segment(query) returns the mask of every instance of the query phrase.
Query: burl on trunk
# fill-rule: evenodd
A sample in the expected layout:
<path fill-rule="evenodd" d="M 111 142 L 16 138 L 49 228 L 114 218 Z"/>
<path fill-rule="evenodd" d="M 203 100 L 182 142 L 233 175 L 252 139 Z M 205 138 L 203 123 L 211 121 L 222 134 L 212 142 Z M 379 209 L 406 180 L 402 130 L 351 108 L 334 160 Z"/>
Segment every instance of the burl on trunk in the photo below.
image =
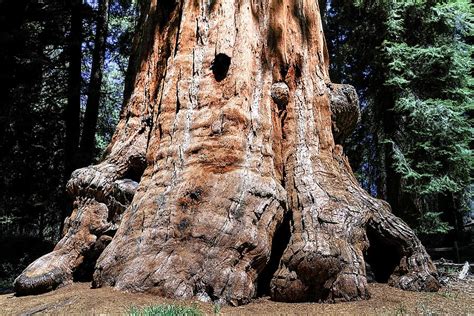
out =
<path fill-rule="evenodd" d="M 135 40 L 125 105 L 117 130 L 101 164 L 76 170 L 68 184 L 68 190 L 75 199 L 74 211 L 67 221 L 64 236 L 53 251 L 32 263 L 14 282 L 17 294 L 27 294 L 50 290 L 75 280 L 92 279 L 93 287 L 110 286 L 129 291 L 144 291 L 175 298 L 196 298 L 242 305 L 258 295 L 268 295 L 279 301 L 344 301 L 368 298 L 366 262 L 370 264 L 376 279 L 403 289 L 434 291 L 439 288 L 436 270 L 420 241 L 406 224 L 392 214 L 387 203 L 373 198 L 360 188 L 338 142 L 350 133 L 359 118 L 358 99 L 352 86 L 331 84 L 328 72 L 328 59 L 317 0 L 164 1 L 151 0 L 142 7 L 141 27 Z"/>

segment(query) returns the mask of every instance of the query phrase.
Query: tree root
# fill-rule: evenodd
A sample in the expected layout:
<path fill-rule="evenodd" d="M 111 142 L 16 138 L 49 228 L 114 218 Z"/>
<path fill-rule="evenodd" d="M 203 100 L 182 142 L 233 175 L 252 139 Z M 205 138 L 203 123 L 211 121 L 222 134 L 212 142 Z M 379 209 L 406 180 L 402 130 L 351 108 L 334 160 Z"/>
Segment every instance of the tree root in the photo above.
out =
<path fill-rule="evenodd" d="M 120 222 L 122 213 L 131 201 L 136 190 L 138 183 L 130 179 L 118 179 L 126 173 L 114 164 L 105 162 L 99 165 L 76 170 L 67 185 L 67 189 L 71 195 L 76 197 L 72 213 L 65 221 L 64 235 L 52 252 L 41 257 L 28 266 L 14 282 L 15 292 L 19 295 L 35 294 L 52 290 L 58 287 L 71 283 L 81 268 L 88 265 L 93 267 L 98 256 L 111 240 Z"/>
<path fill-rule="evenodd" d="M 365 265 L 365 254 L 370 245 L 366 232 L 369 228 L 376 236 L 397 247 L 400 254 L 399 262 L 392 270 L 388 284 L 405 290 L 420 291 L 437 291 L 440 287 L 436 269 L 421 243 L 414 233 L 403 221 L 392 214 L 389 206 L 386 202 L 372 198 L 359 187 L 349 167 L 347 159 L 336 150 L 334 156 L 335 160 L 340 162 L 338 170 L 332 170 L 330 165 L 320 164 L 330 174 L 341 174 L 341 179 L 332 179 L 332 184 L 322 180 L 319 184 L 320 192 L 305 192 L 310 195 L 319 195 L 318 203 L 311 203 L 307 206 L 301 205 L 294 208 L 292 238 L 281 260 L 279 269 L 275 274 L 271 284 L 271 295 L 273 299 L 286 302 L 319 301 L 329 302 L 350 301 L 369 298 Z M 298 201 L 308 200 L 301 196 Z"/>

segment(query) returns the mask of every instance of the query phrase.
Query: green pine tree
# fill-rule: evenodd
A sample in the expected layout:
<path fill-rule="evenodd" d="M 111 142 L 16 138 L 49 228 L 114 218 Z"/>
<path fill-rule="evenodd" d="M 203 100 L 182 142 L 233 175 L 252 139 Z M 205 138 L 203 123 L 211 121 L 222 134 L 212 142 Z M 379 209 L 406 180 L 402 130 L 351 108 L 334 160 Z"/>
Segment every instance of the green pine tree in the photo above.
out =
<path fill-rule="evenodd" d="M 333 79 L 346 78 L 359 89 L 363 108 L 363 122 L 346 145 L 351 160 L 356 162 L 354 168 L 362 182 L 371 192 L 389 201 L 396 212 L 417 228 L 423 234 L 445 233 L 453 226 L 461 226 L 462 215 L 468 198 L 466 187 L 470 184 L 473 162 L 470 142 L 472 138 L 472 47 L 467 42 L 473 31 L 472 5 L 466 0 L 447 1 L 435 0 L 402 2 L 388 1 L 329 1 L 328 11 L 325 17 L 333 66 L 331 70 Z"/>

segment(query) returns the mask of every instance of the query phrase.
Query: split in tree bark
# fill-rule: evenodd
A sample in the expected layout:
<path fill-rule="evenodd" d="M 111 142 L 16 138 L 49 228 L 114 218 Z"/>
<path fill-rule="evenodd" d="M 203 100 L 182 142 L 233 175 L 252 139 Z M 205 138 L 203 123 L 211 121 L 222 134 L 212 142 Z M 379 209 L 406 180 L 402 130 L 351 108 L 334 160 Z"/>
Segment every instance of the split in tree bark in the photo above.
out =
<path fill-rule="evenodd" d="M 356 181 L 340 145 L 335 145 L 333 132 L 342 138 L 358 118 L 357 102 L 352 87 L 331 85 L 328 73 L 328 58 L 316 1 L 220 1 L 212 2 L 180 1 L 151 2 L 145 7 L 132 68 L 136 70 L 133 87 L 105 160 L 96 166 L 76 170 L 68 184 L 69 191 L 76 199 L 75 210 L 68 220 L 64 236 L 53 252 L 32 263 L 15 281 L 16 293 L 25 294 L 48 290 L 72 282 L 77 271 L 92 272 L 83 267 L 93 268 L 93 287 L 109 285 L 122 290 L 147 292 L 177 298 L 196 298 L 242 305 L 257 295 L 269 294 L 277 301 L 344 301 L 368 298 L 365 257 L 368 248 L 373 269 L 380 279 L 385 276 L 390 284 L 404 289 L 433 291 L 439 288 L 436 270 L 425 250 L 410 228 L 391 213 L 388 204 L 369 196 Z M 374 243 L 391 245 L 397 256 L 387 263 L 382 253 L 370 253 L 368 234 Z"/>

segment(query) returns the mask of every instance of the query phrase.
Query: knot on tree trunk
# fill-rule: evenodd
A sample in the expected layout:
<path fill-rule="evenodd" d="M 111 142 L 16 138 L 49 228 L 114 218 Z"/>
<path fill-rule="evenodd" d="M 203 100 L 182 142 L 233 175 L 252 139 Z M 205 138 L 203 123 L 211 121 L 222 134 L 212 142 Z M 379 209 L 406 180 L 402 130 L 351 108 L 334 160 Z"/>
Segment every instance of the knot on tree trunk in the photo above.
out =
<path fill-rule="evenodd" d="M 359 105 L 359 101 L 356 90 L 353 86 L 345 84 L 338 84 L 330 83 L 327 85 L 327 89 L 329 96 L 332 121 L 332 129 L 334 137 L 336 143 L 340 143 L 352 133 L 360 119 L 361 115 Z"/>
<path fill-rule="evenodd" d="M 289 88 L 287 84 L 283 82 L 276 82 L 278 83 L 274 83 L 271 87 L 271 96 L 273 100 L 277 105 L 279 110 L 281 111 L 285 110 L 289 100 Z"/>
<path fill-rule="evenodd" d="M 72 175 L 66 186 L 67 191 L 70 196 L 74 198 L 79 197 L 87 197 L 103 203 L 107 205 L 110 212 L 118 213 L 122 213 L 130 203 L 134 195 L 141 177 L 144 171 L 146 164 L 144 157 L 135 156 L 129 158 L 125 163 L 119 164 L 107 161 L 95 166 L 91 166 L 75 170 Z"/>

